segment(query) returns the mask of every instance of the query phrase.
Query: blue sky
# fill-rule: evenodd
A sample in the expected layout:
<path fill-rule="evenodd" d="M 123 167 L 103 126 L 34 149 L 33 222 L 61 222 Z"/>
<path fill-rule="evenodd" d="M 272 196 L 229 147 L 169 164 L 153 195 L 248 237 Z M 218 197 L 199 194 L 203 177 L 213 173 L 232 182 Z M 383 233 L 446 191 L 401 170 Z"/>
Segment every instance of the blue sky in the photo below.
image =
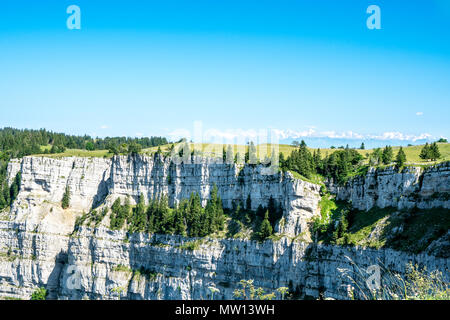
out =
<path fill-rule="evenodd" d="M 275 129 L 284 131 L 288 135 L 331 135 L 382 136 L 388 133 L 413 137 L 428 134 L 434 137 L 450 137 L 450 0 L 390 1 L 345 0 L 341 1 L 234 0 L 86 1 L 43 1 L 3 0 L 0 5 L 0 127 L 44 128 L 71 133 L 103 136 L 122 135 L 165 135 L 181 129 L 193 130 L 193 121 L 202 121 L 205 129 L 225 130 Z M 366 26 L 366 7 L 376 3 L 381 9 L 381 30 L 369 30 Z M 68 30 L 66 26 L 66 8 L 73 3 L 81 8 L 81 30 Z"/>

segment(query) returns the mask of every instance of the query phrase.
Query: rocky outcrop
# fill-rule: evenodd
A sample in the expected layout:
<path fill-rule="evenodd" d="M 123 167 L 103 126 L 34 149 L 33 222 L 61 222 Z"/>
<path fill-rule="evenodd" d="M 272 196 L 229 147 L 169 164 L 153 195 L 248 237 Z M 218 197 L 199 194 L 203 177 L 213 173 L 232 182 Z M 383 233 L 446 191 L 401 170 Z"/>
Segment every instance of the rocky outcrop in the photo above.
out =
<path fill-rule="evenodd" d="M 358 270 L 365 270 L 373 264 L 404 275 L 408 261 L 431 270 L 441 270 L 448 281 L 449 260 L 425 255 L 409 255 L 398 251 L 320 245 L 284 238 L 277 242 L 268 241 L 261 243 L 246 240 L 188 239 L 178 236 L 171 236 L 136 234 L 128 236 L 125 232 L 108 230 L 103 228 L 95 229 L 83 228 L 70 237 L 64 238 L 52 235 L 9 230 L 6 225 L 2 225 L 0 236 L 4 242 L 14 249 L 15 259 L 0 259 L 1 275 L 0 296 L 27 298 L 36 286 L 47 286 L 51 298 L 66 299 L 210 299 L 210 286 L 220 289 L 215 295 L 215 299 L 231 299 L 241 279 L 253 279 L 255 286 L 264 288 L 267 293 L 285 285 L 300 298 L 324 296 L 339 299 L 349 299 L 348 287 L 353 284 L 349 276 L 356 280 Z M 197 240 L 198 247 L 189 250 L 185 244 Z M 65 251 L 58 251 L 61 245 L 65 246 Z"/>
<path fill-rule="evenodd" d="M 53 159 L 42 157 L 24 157 L 21 162 L 16 160 L 9 163 L 8 178 L 11 183 L 19 169 L 22 175 L 22 181 L 20 193 L 10 212 L 10 219 L 17 222 L 26 221 L 30 229 L 34 229 L 39 224 L 51 232 L 60 232 L 60 224 L 67 225 L 70 232 L 73 228 L 73 223 L 65 223 L 60 220 L 74 220 L 77 212 L 87 211 L 105 202 L 109 205 L 118 197 L 130 197 L 132 203 L 137 201 L 141 194 L 147 199 L 156 198 L 163 194 L 168 196 L 170 205 L 174 205 L 184 198 L 188 198 L 192 192 L 198 193 L 205 205 L 213 185 L 217 186 L 225 208 L 231 208 L 241 202 L 246 204 L 247 196 L 251 197 L 252 209 L 256 210 L 259 205 L 267 206 L 270 196 L 284 209 L 284 224 L 278 227 L 278 232 L 294 235 L 304 231 L 306 227 L 306 220 L 319 213 L 318 204 L 320 198 L 318 185 L 296 179 L 289 173 L 266 174 L 264 166 L 241 166 L 234 164 L 217 164 L 213 158 L 197 158 L 194 163 L 174 165 L 170 158 L 141 156 L 116 156 L 111 159 L 99 158 L 71 158 Z M 71 209 L 69 214 L 59 206 L 67 186 L 70 190 Z M 51 226 L 53 220 L 56 225 Z"/>
<path fill-rule="evenodd" d="M 215 163 L 213 159 L 199 159 L 196 164 L 173 165 L 166 158 L 141 156 L 131 157 L 118 156 L 111 159 L 101 158 L 71 158 L 53 159 L 38 157 L 27 157 L 9 162 L 8 177 L 10 184 L 20 170 L 22 178 L 19 195 L 9 211 L 0 213 L 0 297 L 29 298 L 35 287 L 44 286 L 50 291 L 50 298 L 67 299 L 208 299 L 210 294 L 209 285 L 220 289 L 215 298 L 231 298 L 241 279 L 253 279 L 256 286 L 272 291 L 281 286 L 287 286 L 300 297 L 323 295 L 339 299 L 349 298 L 347 289 L 351 282 L 342 272 L 355 272 L 355 264 L 362 270 L 371 265 L 381 265 L 403 274 L 408 260 L 425 267 L 429 270 L 441 270 L 448 279 L 449 260 L 425 254 L 413 255 L 386 249 L 380 250 L 315 244 L 304 240 L 301 235 L 306 229 L 306 221 L 319 213 L 318 204 L 320 198 L 318 185 L 295 179 L 288 173 L 265 174 L 263 166 L 240 166 Z M 124 231 L 112 231 L 102 227 L 95 229 L 82 227 L 74 233 L 75 217 L 102 203 L 111 204 L 116 198 L 130 196 L 133 202 L 142 194 L 147 199 L 166 194 L 173 205 L 196 191 L 205 203 L 214 184 L 218 187 L 224 206 L 230 208 L 239 201 L 245 202 L 250 194 L 253 210 L 259 205 L 266 205 L 271 196 L 285 211 L 276 231 L 284 235 L 279 241 L 258 242 L 234 239 L 191 239 L 175 236 L 128 234 Z M 443 195 L 448 194 L 448 167 L 443 165 L 432 169 L 408 169 L 403 172 L 370 170 L 366 177 L 357 178 L 344 187 L 331 187 L 340 199 L 349 200 L 358 208 L 366 209 L 375 205 L 409 207 L 414 199 L 417 206 L 449 206 Z M 67 186 L 71 191 L 71 205 L 69 210 L 61 209 L 61 200 Z M 433 246 L 437 251 L 441 245 L 437 241 Z"/>
<path fill-rule="evenodd" d="M 344 186 L 338 186 L 331 184 L 328 186 L 331 192 L 337 195 L 338 200 L 350 201 L 355 208 L 362 210 L 368 210 L 376 206 L 381 208 L 390 207 L 395 207 L 399 209 L 408 209 L 416 207 L 422 209 L 427 209 L 440 207 L 450 209 L 450 163 L 446 162 L 435 166 L 425 168 L 419 167 L 408 167 L 400 172 L 394 167 L 390 167 L 383 169 L 369 168 L 367 174 L 356 177 L 351 180 Z"/>

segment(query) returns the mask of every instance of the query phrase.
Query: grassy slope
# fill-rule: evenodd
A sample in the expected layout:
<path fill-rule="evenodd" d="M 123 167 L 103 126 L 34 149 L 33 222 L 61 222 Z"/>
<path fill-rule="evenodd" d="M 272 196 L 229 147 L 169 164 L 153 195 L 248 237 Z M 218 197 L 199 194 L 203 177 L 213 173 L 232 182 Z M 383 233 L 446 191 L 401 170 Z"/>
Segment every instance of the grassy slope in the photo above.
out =
<path fill-rule="evenodd" d="M 37 156 L 43 156 L 55 158 L 76 156 L 83 157 L 108 157 L 113 156 L 106 150 L 99 150 L 91 151 L 76 149 L 67 149 L 66 152 L 57 154 L 41 154 Z M 419 156 L 422 146 L 418 146 L 404 147 L 408 163 L 421 164 L 431 164 L 431 162 L 423 161 Z M 195 150 L 203 151 L 205 155 L 212 155 L 217 154 L 222 151 L 222 145 L 218 144 L 195 144 Z M 450 143 L 438 143 L 442 157 L 437 162 L 450 161 Z M 266 156 L 270 157 L 274 145 L 268 144 L 262 144 L 257 146 L 257 151 L 260 158 L 262 159 Z M 292 146 L 281 144 L 279 147 L 279 152 L 281 152 L 287 157 L 296 148 Z M 247 150 L 249 146 L 240 145 L 233 145 L 234 153 L 239 152 L 243 155 Z M 151 148 L 143 149 L 143 154 L 150 154 L 156 152 L 159 147 L 153 147 Z M 323 157 L 339 149 L 321 149 L 321 155 Z M 373 150 L 356 150 L 364 156 L 373 152 Z M 164 152 L 168 152 L 169 148 L 172 144 L 162 145 L 160 149 Z M 398 152 L 399 147 L 393 147 L 394 151 L 394 155 Z M 42 147 L 42 150 L 49 149 L 49 145 L 45 147 Z M 191 150 L 194 146 L 194 144 L 191 144 Z"/>

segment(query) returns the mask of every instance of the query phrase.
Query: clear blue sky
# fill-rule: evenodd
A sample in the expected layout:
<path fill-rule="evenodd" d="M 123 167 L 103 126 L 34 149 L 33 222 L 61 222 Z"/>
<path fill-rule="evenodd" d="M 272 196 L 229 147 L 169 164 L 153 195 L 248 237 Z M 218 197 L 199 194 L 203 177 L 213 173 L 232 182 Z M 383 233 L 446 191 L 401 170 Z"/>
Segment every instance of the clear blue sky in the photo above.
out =
<path fill-rule="evenodd" d="M 318 131 L 351 131 L 363 134 L 379 134 L 392 131 L 415 135 L 426 133 L 436 136 L 450 137 L 450 0 L 388 0 L 298 1 L 276 0 L 222 0 L 98 1 L 94 0 L 44 1 L 1 0 L 0 8 L 0 127 L 45 128 L 70 133 L 99 135 L 165 135 L 180 128 L 191 129 L 195 120 L 203 121 L 204 127 L 218 130 L 274 128 L 284 130 L 304 131 L 313 126 Z M 66 7 L 76 3 L 81 9 L 81 30 L 67 30 L 66 25 Z M 371 3 L 381 7 L 381 30 L 369 30 L 366 26 L 366 9 Z"/>

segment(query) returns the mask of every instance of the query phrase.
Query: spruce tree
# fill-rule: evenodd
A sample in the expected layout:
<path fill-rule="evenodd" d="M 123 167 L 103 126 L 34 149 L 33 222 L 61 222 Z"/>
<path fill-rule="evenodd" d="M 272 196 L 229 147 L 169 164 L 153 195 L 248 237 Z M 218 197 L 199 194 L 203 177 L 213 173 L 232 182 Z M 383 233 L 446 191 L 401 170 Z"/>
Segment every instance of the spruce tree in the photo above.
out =
<path fill-rule="evenodd" d="M 63 209 L 67 209 L 70 205 L 70 187 L 68 186 L 66 186 L 65 192 L 64 192 L 62 200 L 62 207 Z"/>
<path fill-rule="evenodd" d="M 259 235 L 260 240 L 264 240 L 268 238 L 268 237 L 272 235 L 272 227 L 269 221 L 269 212 L 270 211 L 266 210 L 264 218 L 260 226 Z"/>
<path fill-rule="evenodd" d="M 420 156 L 421 159 L 426 160 L 431 159 L 431 151 L 430 147 L 428 143 L 426 143 L 422 149 L 419 156 Z"/>
<path fill-rule="evenodd" d="M 18 172 L 15 177 L 13 183 L 11 184 L 10 191 L 10 200 L 9 198 L 10 205 L 17 197 L 20 189 L 21 181 L 21 174 L 22 173 Z"/>
<path fill-rule="evenodd" d="M 386 146 L 384 150 L 383 151 L 382 156 L 382 160 L 383 164 L 387 165 L 391 163 L 393 159 L 393 150 L 391 146 Z"/>
<path fill-rule="evenodd" d="M 145 204 L 144 196 L 140 194 L 138 203 L 135 210 L 134 229 L 135 231 L 140 232 L 146 230 L 147 224 L 147 218 Z"/>
<path fill-rule="evenodd" d="M 397 154 L 396 159 L 396 163 L 399 168 L 403 167 L 406 162 L 406 155 L 403 150 L 401 146 Z"/>
<path fill-rule="evenodd" d="M 435 142 L 431 144 L 430 149 L 430 158 L 433 160 L 431 161 L 435 161 L 441 157 L 440 151 L 438 146 L 436 142 Z"/>
<path fill-rule="evenodd" d="M 175 209 L 174 226 L 174 233 L 180 235 L 185 236 L 186 234 L 186 226 L 183 218 L 182 209 L 179 207 Z"/>

